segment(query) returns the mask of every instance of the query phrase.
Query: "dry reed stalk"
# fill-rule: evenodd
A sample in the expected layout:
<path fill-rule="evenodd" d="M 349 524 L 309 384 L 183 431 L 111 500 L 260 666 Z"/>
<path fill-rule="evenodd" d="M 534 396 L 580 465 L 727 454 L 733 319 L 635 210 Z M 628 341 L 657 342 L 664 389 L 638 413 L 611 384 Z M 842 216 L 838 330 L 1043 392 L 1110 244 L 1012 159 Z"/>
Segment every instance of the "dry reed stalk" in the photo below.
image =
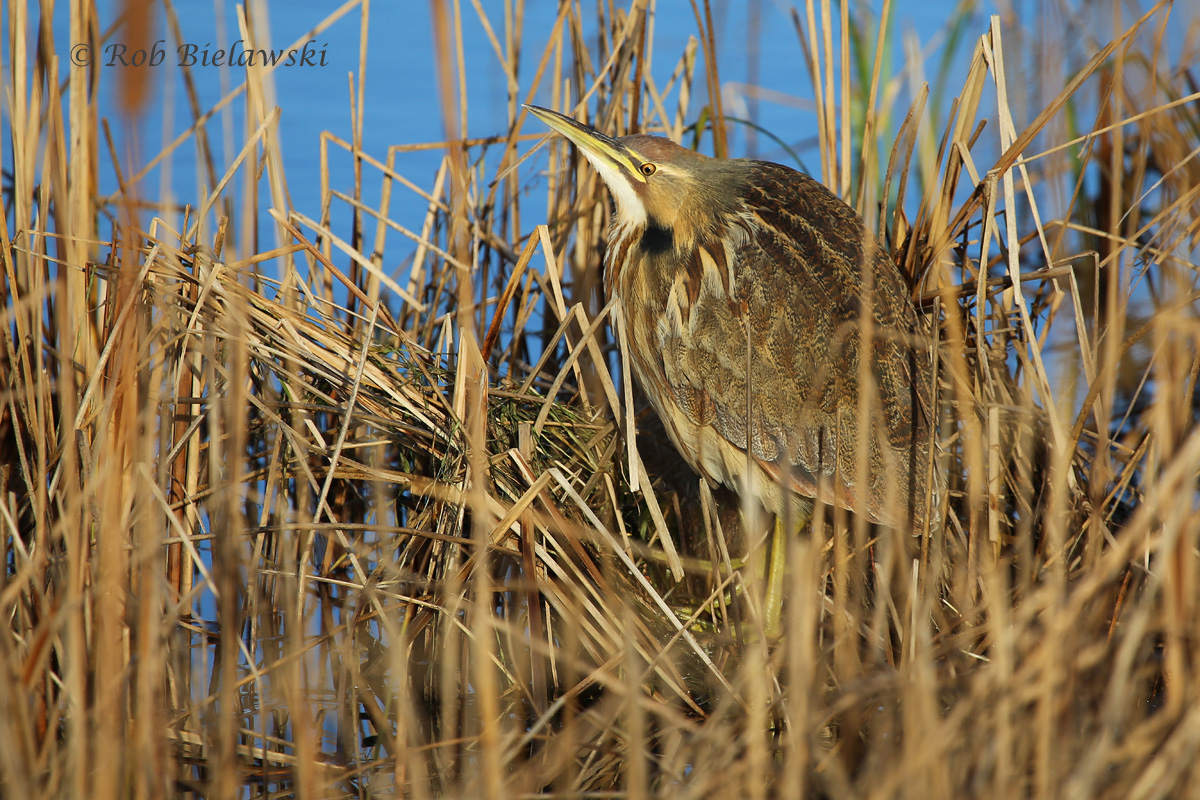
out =
<path fill-rule="evenodd" d="M 959 15 L 946 24 L 953 42 L 974 24 L 978 39 L 959 81 L 929 88 L 915 40 L 900 72 L 888 65 L 889 23 L 865 52 L 867 23 L 825 2 L 792 15 L 815 96 L 821 177 L 878 224 L 937 338 L 942 530 L 917 538 L 819 507 L 812 534 L 788 541 L 791 582 L 781 640 L 766 642 L 757 613 L 763 581 L 747 566 L 764 534 L 739 524 L 736 498 L 696 486 L 613 361 L 621 347 L 596 288 L 609 204 L 593 173 L 562 145 L 532 149 L 519 103 L 542 97 L 609 130 L 685 130 L 700 47 L 710 123 L 718 153 L 726 144 L 713 8 L 693 2 L 699 37 L 657 59 L 675 69 L 662 85 L 654 68 L 656 2 L 619 11 L 561 3 L 546 42 L 525 39 L 519 1 L 489 19 L 484 4 L 434 3 L 445 142 L 396 144 L 384 157 L 363 150 L 365 49 L 351 84 L 351 137 L 321 137 L 321 209 L 290 208 L 269 71 L 259 69 L 207 110 L 185 73 L 191 127 L 168 135 L 146 164 L 121 164 L 88 83 L 108 75 L 72 70 L 63 99 L 48 47 L 30 51 L 24 33 L 40 23 L 22 3 L 8 8 L 10 174 L 2 219 L 5 395 L 0 415 L 0 787 L 11 796 L 539 796 L 1172 797 L 1199 779 L 1195 621 L 1200 603 L 1197 262 L 1200 245 L 1200 96 L 1185 70 L 1197 57 L 1168 35 L 1176 9 L 1163 3 L 1093 43 L 1078 28 L 1029 30 Z M 468 140 L 464 28 L 474 13 L 505 83 L 508 130 Z M 145 198 L 145 175 L 192 145 L 212 190 L 180 215 Z M 216 162 L 206 127 L 243 102 L 248 126 L 229 164 Z M 1020 81 L 1039 45 L 1071 32 L 1085 47 L 1042 65 L 1041 100 Z M 408 153 L 445 150 L 436 175 L 406 175 Z M 384 259 L 393 231 L 414 252 L 405 278 Z M 113 197 L 94 191 L 103 159 L 122 177 Z M 402 193 L 420 199 L 420 220 L 393 219 Z M 545 209 L 521 209 L 530 181 L 545 183 Z M 95 29 L 89 8 L 72 8 L 72 36 Z M 263 36 L 260 19 L 240 17 L 242 37 Z M 355 9 L 349 3 L 315 26 L 318 32 Z M 170 3 L 163 4 L 170 31 L 183 40 Z"/>

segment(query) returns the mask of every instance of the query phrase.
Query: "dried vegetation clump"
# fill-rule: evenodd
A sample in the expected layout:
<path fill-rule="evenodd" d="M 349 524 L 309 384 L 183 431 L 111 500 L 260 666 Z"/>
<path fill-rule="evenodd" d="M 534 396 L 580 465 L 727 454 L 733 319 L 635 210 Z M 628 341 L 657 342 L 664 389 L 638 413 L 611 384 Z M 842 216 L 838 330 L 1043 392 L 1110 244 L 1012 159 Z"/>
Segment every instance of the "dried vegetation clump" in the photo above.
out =
<path fill-rule="evenodd" d="M 407 174 L 408 144 L 377 154 L 326 134 L 320 210 L 290 207 L 267 72 L 252 68 L 227 103 L 244 103 L 248 126 L 241 157 L 216 164 L 204 134 L 216 109 L 193 108 L 195 125 L 154 159 L 193 146 L 215 189 L 182 209 L 155 203 L 140 164 L 119 160 L 95 87 L 114 73 L 54 67 L 53 36 L 23 44 L 40 23 L 24 3 L 9 8 L 3 241 L 0 466 L 0 793 L 10 797 L 676 796 L 1157 798 L 1181 796 L 1200 782 L 1200 431 L 1199 427 L 1200 97 L 1196 14 L 1162 3 L 1135 18 L 1121 5 L 1107 30 L 1049 2 L 1020 19 L 958 15 L 946 25 L 947 70 L 926 82 L 919 45 L 896 27 L 810 4 L 794 14 L 797 59 L 810 73 L 819 136 L 805 154 L 817 175 L 878 226 L 937 342 L 942 530 L 916 538 L 823 508 L 811 534 L 791 538 L 783 633 L 763 636 L 756 562 L 769 539 L 765 526 L 742 526 L 735 497 L 696 484 L 627 378 L 598 285 L 609 202 L 595 174 L 560 142 L 533 149 L 544 133 L 519 108 L 526 101 L 579 112 L 605 131 L 655 130 L 722 155 L 732 150 L 709 3 L 696 7 L 697 36 L 680 53 L 657 50 L 646 2 L 622 12 L 563 3 L 545 41 L 523 40 L 518 13 L 486 21 L 508 88 L 509 127 L 488 140 L 447 140 L 437 175 Z M 453 93 L 467 6 L 433 4 L 444 118 L 464 132 L 466 107 Z M 399 217 L 399 195 L 420 196 L 425 216 Z M 88 8 L 72 7 L 72 30 L 99 30 Z M 116 194 L 100 195 L 101 175 L 116 173 Z"/>

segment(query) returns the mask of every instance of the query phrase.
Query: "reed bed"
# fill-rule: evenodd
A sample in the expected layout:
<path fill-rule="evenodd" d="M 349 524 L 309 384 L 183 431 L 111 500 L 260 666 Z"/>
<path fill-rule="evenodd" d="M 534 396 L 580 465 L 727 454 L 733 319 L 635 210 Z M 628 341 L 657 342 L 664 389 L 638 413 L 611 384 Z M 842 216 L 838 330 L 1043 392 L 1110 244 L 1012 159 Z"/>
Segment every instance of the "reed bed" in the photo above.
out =
<path fill-rule="evenodd" d="M 485 15 L 480 5 L 432 4 L 446 142 L 436 175 L 407 173 L 405 145 L 377 154 L 329 134 L 323 140 L 321 209 L 290 207 L 267 71 L 248 69 L 230 102 L 246 105 L 241 157 L 217 164 L 204 136 L 214 109 L 193 107 L 195 124 L 158 156 L 194 146 L 214 189 L 181 209 L 156 203 L 100 124 L 95 70 L 70 69 L 61 84 L 48 20 L 24 3 L 9 4 L 3 240 L 0 469 L 0 790 L 8 797 L 509 797 L 1150 798 L 1186 796 L 1200 781 L 1200 431 L 1199 427 L 1200 99 L 1196 19 L 1167 3 L 1135 11 L 1114 4 L 1103 27 L 1052 1 L 992 19 L 963 11 L 946 26 L 968 69 L 925 77 L 919 43 L 849 7 L 809 3 L 794 12 L 797 63 L 806 66 L 817 105 L 795 128 L 819 133 L 803 156 L 882 233 L 937 343 L 939 418 L 937 468 L 944 522 L 935 532 L 888 531 L 825 507 L 811 534 L 793 537 L 782 635 L 763 636 L 754 561 L 767 531 L 742 522 L 736 496 L 706 488 L 680 462 L 626 373 L 598 285 L 609 202 L 594 172 L 525 117 L 522 101 L 576 110 L 605 131 L 656 130 L 722 155 L 731 153 L 712 7 L 695 2 L 697 36 L 678 53 L 654 48 L 655 2 L 561 4 L 547 41 L 523 38 L 521 1 L 484 20 L 507 84 L 508 128 L 471 141 L 459 92 L 463 15 Z M 102 36 L 93 7 L 72 5 L 71 31 Z M 399 194 L 418 194 L 426 214 L 394 219 Z M 99 174 L 119 175 L 116 194 L 100 194 Z M 661 85 L 650 62 L 675 65 Z"/>

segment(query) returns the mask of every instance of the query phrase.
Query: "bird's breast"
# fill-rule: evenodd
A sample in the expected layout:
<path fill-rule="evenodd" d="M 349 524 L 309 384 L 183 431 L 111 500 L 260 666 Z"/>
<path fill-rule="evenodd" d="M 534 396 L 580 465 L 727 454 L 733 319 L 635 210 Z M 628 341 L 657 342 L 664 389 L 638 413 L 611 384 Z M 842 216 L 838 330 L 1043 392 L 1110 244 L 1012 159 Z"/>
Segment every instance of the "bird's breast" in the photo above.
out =
<path fill-rule="evenodd" d="M 745 451 L 721 436 L 713 427 L 718 411 L 709 388 L 682 381 L 676 373 L 681 362 L 698 356 L 697 348 L 716 350 L 707 367 L 714 369 L 743 349 L 747 339 L 736 306 L 735 248 L 742 239 L 741 232 L 692 244 L 684 249 L 663 246 L 668 241 L 678 244 L 668 231 L 649 228 L 612 228 L 606 259 L 605 287 L 609 297 L 619 297 L 626 339 L 625 350 L 638 384 L 653 405 L 675 445 L 690 466 L 712 482 L 737 487 L 746 468 Z M 744 385 L 744 380 L 733 376 L 737 369 L 729 367 L 730 383 Z M 741 343 L 743 347 L 731 348 L 731 341 Z M 740 395 L 744 409 L 744 387 Z"/>

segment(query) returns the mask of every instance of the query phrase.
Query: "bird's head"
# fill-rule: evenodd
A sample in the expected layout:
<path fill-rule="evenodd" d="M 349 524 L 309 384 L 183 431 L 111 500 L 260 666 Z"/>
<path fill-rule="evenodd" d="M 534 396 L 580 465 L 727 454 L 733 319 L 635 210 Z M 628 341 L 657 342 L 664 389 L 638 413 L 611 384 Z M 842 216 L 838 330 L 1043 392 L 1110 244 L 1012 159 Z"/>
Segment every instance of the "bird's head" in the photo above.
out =
<path fill-rule="evenodd" d="M 729 215 L 738 211 L 748 162 L 712 159 L 683 147 L 667 139 L 643 134 L 613 138 L 571 118 L 543 108 L 526 105 L 528 110 L 554 130 L 575 144 L 604 180 L 615 201 L 617 227 L 631 225 L 640 228 L 658 228 L 669 232 L 677 251 L 687 251 L 700 237 L 721 236 Z"/>

